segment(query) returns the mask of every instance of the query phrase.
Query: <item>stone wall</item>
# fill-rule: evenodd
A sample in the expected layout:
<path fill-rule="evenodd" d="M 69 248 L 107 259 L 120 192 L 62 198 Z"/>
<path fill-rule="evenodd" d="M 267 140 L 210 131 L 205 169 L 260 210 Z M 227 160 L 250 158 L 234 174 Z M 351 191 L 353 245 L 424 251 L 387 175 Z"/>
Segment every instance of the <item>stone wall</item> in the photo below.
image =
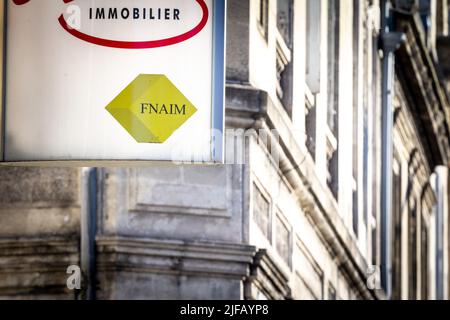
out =
<path fill-rule="evenodd" d="M 79 265 L 80 210 L 79 187 L 79 169 L 14 168 L 0 168 L 0 298 L 63 298 L 72 299 L 75 295 L 66 289 L 66 270 L 69 265 Z"/>

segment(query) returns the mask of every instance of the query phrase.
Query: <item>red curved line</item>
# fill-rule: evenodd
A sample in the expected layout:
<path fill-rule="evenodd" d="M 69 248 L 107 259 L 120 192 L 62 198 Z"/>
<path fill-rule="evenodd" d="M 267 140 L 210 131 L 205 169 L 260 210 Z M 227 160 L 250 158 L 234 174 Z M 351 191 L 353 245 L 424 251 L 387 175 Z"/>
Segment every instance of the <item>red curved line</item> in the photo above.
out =
<path fill-rule="evenodd" d="M 31 0 L 13 0 L 13 3 L 17 5 L 23 5 L 29 2 Z"/>
<path fill-rule="evenodd" d="M 13 3 L 17 5 L 23 5 L 29 2 L 31 0 L 13 0 Z M 65 2 L 63 3 L 68 3 L 74 1 L 72 0 L 62 0 Z"/>
<path fill-rule="evenodd" d="M 165 39 L 148 41 L 120 41 L 104 39 L 88 35 L 77 30 L 70 28 L 62 14 L 58 20 L 62 27 L 73 36 L 81 40 L 94 44 L 106 47 L 126 49 L 144 49 L 155 48 L 173 45 L 188 40 L 201 32 L 208 22 L 209 16 L 209 10 L 204 0 L 196 0 L 202 9 L 203 15 L 202 19 L 198 25 L 191 30 L 183 34 L 173 37 Z"/>

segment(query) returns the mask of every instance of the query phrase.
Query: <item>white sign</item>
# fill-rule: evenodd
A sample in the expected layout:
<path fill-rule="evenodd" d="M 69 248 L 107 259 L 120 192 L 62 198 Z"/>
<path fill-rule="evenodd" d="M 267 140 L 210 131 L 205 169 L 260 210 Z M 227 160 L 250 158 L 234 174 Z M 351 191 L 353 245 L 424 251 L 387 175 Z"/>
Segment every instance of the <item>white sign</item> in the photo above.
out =
<path fill-rule="evenodd" d="M 118 160 L 223 162 L 224 90 L 224 44 L 225 0 L 12 0 L 6 0 L 6 81 L 3 111 L 3 158 L 4 162 Z"/>

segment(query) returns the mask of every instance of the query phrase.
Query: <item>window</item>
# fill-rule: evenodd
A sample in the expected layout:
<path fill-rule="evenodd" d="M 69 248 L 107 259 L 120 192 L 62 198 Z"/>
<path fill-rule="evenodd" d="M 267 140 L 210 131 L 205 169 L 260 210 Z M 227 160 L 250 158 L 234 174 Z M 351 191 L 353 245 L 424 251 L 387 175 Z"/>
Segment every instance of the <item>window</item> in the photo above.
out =
<path fill-rule="evenodd" d="M 360 0 L 353 0 L 353 86 L 353 148 L 352 157 L 353 155 L 352 167 L 353 169 L 352 220 L 353 231 L 357 238 L 359 237 L 360 215 L 360 200 L 362 197 L 360 186 L 362 181 L 360 178 L 360 170 L 362 142 L 360 140 L 361 136 L 362 118 L 360 95 L 361 90 L 360 83 L 361 66 L 360 62 L 363 58 L 360 52 L 360 42 L 363 28 L 360 27 Z"/>
<path fill-rule="evenodd" d="M 277 0 L 277 28 L 285 43 L 288 47 L 292 47 L 293 35 L 293 0 Z"/>
<path fill-rule="evenodd" d="M 338 150 L 333 146 L 328 146 L 329 150 L 327 157 L 328 173 L 327 180 L 327 184 L 333 195 L 336 200 L 338 200 L 339 185 L 338 182 Z M 329 145 L 333 145 L 330 142 Z M 330 139 L 331 140 L 329 136 L 328 139 Z"/>
<path fill-rule="evenodd" d="M 363 224 L 367 230 L 373 230 L 376 219 L 375 214 L 376 210 L 373 210 L 374 194 L 372 186 L 374 181 L 373 174 L 373 162 L 374 154 L 373 149 L 375 145 L 372 135 L 373 128 L 372 123 L 374 106 L 376 106 L 376 85 L 377 81 L 372 80 L 377 79 L 376 70 L 376 51 L 377 47 L 375 46 L 374 35 L 371 22 L 367 22 L 367 27 L 362 28 L 363 43 L 362 47 L 363 55 L 362 98 L 362 143 L 362 147 L 360 148 L 362 155 L 362 172 L 360 173 L 362 181 L 362 190 L 360 190 L 362 199 L 362 212 Z M 373 20 L 372 10 L 369 8 L 368 13 L 363 18 L 363 20 Z M 374 242 L 377 240 L 369 236 L 368 241 Z M 370 254 L 374 255 L 375 252 L 372 248 Z"/>
<path fill-rule="evenodd" d="M 306 139 L 306 146 L 313 160 L 315 160 L 316 152 L 316 112 L 315 99 L 310 92 L 305 95 L 306 106 L 305 113 Z"/>
<path fill-rule="evenodd" d="M 401 261 L 402 253 L 402 229 L 401 206 L 402 195 L 401 190 L 401 179 L 400 168 L 397 163 L 393 163 L 398 165 L 394 167 L 392 186 L 392 221 L 393 225 L 392 232 L 392 243 L 393 247 L 392 254 L 392 298 L 397 300 L 401 299 L 402 275 L 402 259 Z"/>
<path fill-rule="evenodd" d="M 321 1 L 315 0 L 307 0 L 306 25 L 306 82 L 313 95 L 320 92 L 320 86 L 321 46 Z"/>
<path fill-rule="evenodd" d="M 409 273 L 409 300 L 415 300 L 417 296 L 417 244 L 417 205 L 415 202 L 411 207 L 409 214 L 408 224 L 409 228 L 409 242 L 408 246 L 409 268 L 408 267 Z"/>
<path fill-rule="evenodd" d="M 371 237 L 371 252 L 373 265 L 379 265 L 379 260 L 380 246 L 379 223 L 377 203 L 379 202 L 380 192 L 378 185 L 376 169 L 379 165 L 378 149 L 380 143 L 377 137 L 378 124 L 378 120 L 376 116 L 376 111 L 379 104 L 379 96 L 380 88 L 377 80 L 379 77 L 381 62 L 378 58 L 378 35 L 373 29 L 368 36 L 367 43 L 371 50 L 368 51 L 368 55 L 367 90 L 370 94 L 370 98 L 367 103 L 367 112 L 365 112 L 365 146 L 364 150 L 365 162 L 364 172 L 365 176 L 365 187 L 364 194 L 368 196 L 365 199 L 365 206 L 368 218 L 368 227 L 372 230 Z M 367 92 L 363 95 L 369 97 Z"/>
<path fill-rule="evenodd" d="M 339 105 L 338 107 L 339 91 L 339 59 L 340 61 L 339 49 L 340 41 L 339 43 L 340 27 L 339 19 L 340 13 L 340 0 L 329 0 L 328 21 L 328 97 L 327 120 L 328 127 L 327 136 L 327 148 L 328 174 L 327 184 L 337 201 L 338 199 L 338 191 L 339 183 L 338 178 L 339 174 L 338 151 L 338 138 L 339 134 L 338 121 Z"/>
<path fill-rule="evenodd" d="M 432 40 L 430 39 L 431 33 L 432 23 L 431 18 L 432 20 L 431 13 L 431 0 L 419 0 L 419 12 L 423 26 L 426 36 L 426 38 L 428 43 Z"/>
<path fill-rule="evenodd" d="M 421 224 L 421 240 L 420 267 L 421 273 L 420 271 L 421 277 L 421 300 L 427 300 L 429 297 L 429 280 L 428 276 L 430 272 L 429 261 L 429 232 L 428 227 L 423 214 Z"/>
<path fill-rule="evenodd" d="M 353 184 L 352 199 L 352 227 L 354 235 L 358 238 L 359 236 L 359 222 L 358 199 L 359 198 L 357 184 L 355 180 L 356 179 L 353 179 L 354 185 Z"/>
<path fill-rule="evenodd" d="M 268 36 L 268 0 L 259 0 L 258 13 L 257 17 L 259 29 L 261 33 L 267 42 Z"/>
<path fill-rule="evenodd" d="M 289 115 L 292 116 L 293 75 L 293 53 L 292 55 L 293 47 L 293 0 L 277 0 L 277 23 L 276 46 L 276 61 L 277 83 L 277 95 Z"/>
<path fill-rule="evenodd" d="M 266 198 L 261 192 L 256 185 L 254 185 L 253 194 L 253 204 L 254 208 L 253 211 L 253 216 L 256 223 L 266 238 L 270 240 L 270 203 Z"/>
<path fill-rule="evenodd" d="M 306 103 L 305 118 L 306 146 L 313 160 L 315 160 L 316 154 L 316 96 L 320 91 L 321 82 L 320 84 L 321 48 L 321 1 L 315 0 L 306 0 L 306 37 L 305 60 L 305 72 L 306 78 L 305 99 Z"/>
<path fill-rule="evenodd" d="M 339 85 L 339 61 L 340 55 L 339 45 L 340 25 L 339 21 L 340 9 L 340 0 L 329 0 L 328 23 L 328 99 L 327 122 L 330 129 L 334 137 L 338 137 L 338 111 Z"/>
<path fill-rule="evenodd" d="M 291 248 L 290 244 L 291 234 L 290 228 L 287 225 L 281 218 L 278 214 L 276 220 L 276 238 L 275 242 L 277 251 L 286 263 L 291 267 L 291 261 L 290 256 Z"/>
<path fill-rule="evenodd" d="M 305 115 L 306 147 L 314 161 L 316 157 L 316 104 L 317 100 L 316 97 L 320 92 L 321 49 L 321 9 L 321 1 L 315 0 L 306 0 L 306 37 L 305 60 L 305 76 L 306 81 L 305 96 L 306 106 Z"/>
<path fill-rule="evenodd" d="M 448 6 L 446 2 L 446 0 L 441 0 L 436 2 L 436 30 L 437 36 L 443 36 L 448 35 L 449 23 L 449 16 L 448 14 L 450 10 L 448 10 Z"/>

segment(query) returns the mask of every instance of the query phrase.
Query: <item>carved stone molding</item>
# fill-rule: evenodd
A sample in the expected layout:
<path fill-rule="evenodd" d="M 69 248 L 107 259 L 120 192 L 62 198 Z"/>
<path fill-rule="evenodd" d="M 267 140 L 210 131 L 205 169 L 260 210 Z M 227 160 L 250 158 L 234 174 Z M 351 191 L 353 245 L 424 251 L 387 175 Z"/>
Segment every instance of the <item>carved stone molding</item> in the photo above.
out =
<path fill-rule="evenodd" d="M 398 62 L 399 67 L 397 71 L 401 78 L 402 84 L 413 102 L 411 106 L 416 123 L 431 167 L 439 165 L 448 165 L 450 157 L 450 128 L 449 101 L 445 91 L 444 84 L 440 81 L 437 68 L 429 51 L 424 41 L 423 31 L 421 31 L 419 18 L 415 16 L 397 14 L 397 30 L 406 34 L 406 41 L 397 52 Z"/>
<path fill-rule="evenodd" d="M 108 272 L 118 273 L 125 272 L 177 275 L 192 275 L 206 277 L 230 278 L 243 280 L 249 275 L 249 271 L 256 249 L 252 246 L 237 244 L 186 241 L 132 238 L 128 237 L 108 237 L 102 236 L 97 238 L 97 268 L 99 273 Z"/>
<path fill-rule="evenodd" d="M 177 181 L 178 177 L 174 177 L 174 181 L 169 183 L 163 180 L 159 182 L 156 177 L 150 176 L 153 179 L 145 179 L 145 172 L 139 171 L 144 169 L 130 168 L 128 178 L 128 210 L 132 212 L 141 213 L 164 213 L 187 215 L 205 216 L 223 218 L 230 218 L 231 212 L 228 207 L 231 197 L 230 183 L 228 183 L 226 174 L 223 175 L 223 181 L 219 181 L 213 188 L 207 185 L 195 185 L 187 183 L 183 181 Z M 200 202 L 198 198 L 204 199 Z M 180 200 L 178 204 L 174 201 Z M 216 181 L 218 174 L 215 174 Z M 177 197 L 172 197 L 173 193 Z"/>
<path fill-rule="evenodd" d="M 75 294 L 67 289 L 66 284 L 67 277 L 66 270 L 71 265 L 80 265 L 79 244 L 77 239 L 57 238 L 43 238 L 41 239 L 0 239 L 0 298 L 29 299 L 49 298 L 66 299 L 73 299 Z"/>
<path fill-rule="evenodd" d="M 290 299 L 291 293 L 289 285 L 289 276 L 283 272 L 277 266 L 273 258 L 268 253 L 266 250 L 261 250 L 256 253 L 254 261 L 251 268 L 251 273 L 245 284 L 245 293 L 246 299 L 254 300 L 258 299 L 257 293 L 260 292 L 269 299 L 274 300 L 281 300 Z"/>

